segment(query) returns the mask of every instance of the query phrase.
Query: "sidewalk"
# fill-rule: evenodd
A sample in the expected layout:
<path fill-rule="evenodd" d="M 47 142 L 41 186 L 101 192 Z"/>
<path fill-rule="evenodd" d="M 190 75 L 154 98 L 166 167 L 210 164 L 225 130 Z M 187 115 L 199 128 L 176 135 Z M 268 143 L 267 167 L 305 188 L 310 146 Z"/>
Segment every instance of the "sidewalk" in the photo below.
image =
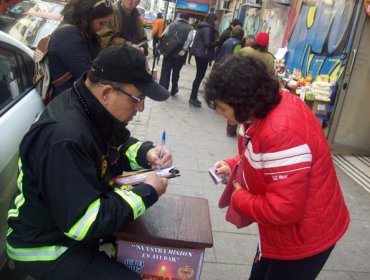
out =
<path fill-rule="evenodd" d="M 180 91 L 175 97 L 171 97 L 165 102 L 154 102 L 148 99 L 145 104 L 145 111 L 139 114 L 129 125 L 132 135 L 142 140 L 150 140 L 159 146 L 161 139 L 162 131 L 166 129 L 167 139 L 167 145 L 173 153 L 174 165 L 180 167 L 181 177 L 169 180 L 168 193 L 206 198 L 209 202 L 214 244 L 213 248 L 206 249 L 205 259 L 202 271 L 201 280 L 235 280 L 248 279 L 249 274 L 258 241 L 257 228 L 255 224 L 243 229 L 238 229 L 224 220 L 225 211 L 218 208 L 217 203 L 223 189 L 221 185 L 214 185 L 207 172 L 208 168 L 217 160 L 226 158 L 236 153 L 236 138 L 226 137 L 226 121 L 205 105 L 201 89 L 199 98 L 202 102 L 202 108 L 189 107 L 188 103 L 192 82 L 195 76 L 195 60 L 193 57 L 191 65 L 186 64 L 181 71 L 179 85 Z M 339 241 L 322 272 L 317 279 L 322 280 L 336 279 L 345 280 L 361 280 L 370 279 L 370 238 L 369 234 L 370 218 L 370 195 L 337 167 L 338 175 L 346 201 L 351 213 L 351 224 L 345 236 Z M 158 68 L 158 80 L 160 76 L 160 64 Z"/>

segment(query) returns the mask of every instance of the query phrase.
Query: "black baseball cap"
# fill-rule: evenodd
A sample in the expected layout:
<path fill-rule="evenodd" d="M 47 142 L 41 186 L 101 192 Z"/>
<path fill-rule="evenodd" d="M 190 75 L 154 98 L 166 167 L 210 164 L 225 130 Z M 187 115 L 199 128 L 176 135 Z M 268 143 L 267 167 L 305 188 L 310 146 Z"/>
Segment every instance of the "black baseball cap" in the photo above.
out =
<path fill-rule="evenodd" d="M 126 45 L 120 46 L 111 46 L 101 51 L 97 57 L 93 60 L 90 72 L 94 76 L 109 81 L 121 83 L 132 84 L 142 92 L 146 96 L 156 101 L 163 101 L 169 98 L 170 94 L 166 89 L 154 81 L 151 75 L 147 72 L 145 55 L 139 50 L 133 47 Z"/>

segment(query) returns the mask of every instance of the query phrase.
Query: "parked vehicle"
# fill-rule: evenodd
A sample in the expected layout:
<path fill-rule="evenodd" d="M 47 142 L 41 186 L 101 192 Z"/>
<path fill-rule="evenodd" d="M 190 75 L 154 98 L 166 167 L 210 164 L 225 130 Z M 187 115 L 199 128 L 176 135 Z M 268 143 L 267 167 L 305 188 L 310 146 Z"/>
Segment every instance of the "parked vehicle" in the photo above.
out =
<path fill-rule="evenodd" d="M 42 38 L 52 33 L 62 21 L 63 17 L 61 14 L 66 2 L 60 1 L 45 0 L 31 1 L 24 0 L 7 11 L 7 15 L 15 19 L 6 27 L 4 31 L 13 37 L 17 39 L 31 48 L 34 49 Z"/>
<path fill-rule="evenodd" d="M 44 106 L 39 93 L 33 86 L 32 79 L 34 72 L 34 63 L 32 57 L 33 51 L 19 41 L 0 31 L 0 129 L 1 133 L 0 140 L 0 269 L 3 267 L 7 259 L 6 254 L 6 249 L 7 215 L 9 202 L 17 186 L 18 147 L 24 135 L 38 114 L 43 110 Z M 0 279 L 12 279 L 9 275 L 3 276 L 0 270 Z"/>

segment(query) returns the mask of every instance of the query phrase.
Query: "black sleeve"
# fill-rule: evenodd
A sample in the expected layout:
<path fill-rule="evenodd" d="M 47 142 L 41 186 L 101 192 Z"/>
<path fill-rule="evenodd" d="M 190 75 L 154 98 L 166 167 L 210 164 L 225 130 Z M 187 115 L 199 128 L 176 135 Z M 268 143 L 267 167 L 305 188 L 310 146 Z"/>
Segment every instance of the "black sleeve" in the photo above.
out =
<path fill-rule="evenodd" d="M 142 184 L 129 191 L 125 191 L 118 189 L 107 189 L 102 185 L 94 162 L 82 147 L 75 143 L 66 141 L 55 145 L 43 153 L 38 165 L 38 170 L 40 181 L 41 190 L 40 197 L 45 203 L 50 214 L 57 225 L 65 234 L 71 238 L 79 241 L 95 239 L 111 234 L 119 228 L 125 223 L 134 219 L 135 211 L 140 213 L 136 217 L 145 212 L 145 210 L 157 201 L 158 197 L 154 188 L 146 184 Z M 140 211 L 136 211 L 139 207 Z"/>

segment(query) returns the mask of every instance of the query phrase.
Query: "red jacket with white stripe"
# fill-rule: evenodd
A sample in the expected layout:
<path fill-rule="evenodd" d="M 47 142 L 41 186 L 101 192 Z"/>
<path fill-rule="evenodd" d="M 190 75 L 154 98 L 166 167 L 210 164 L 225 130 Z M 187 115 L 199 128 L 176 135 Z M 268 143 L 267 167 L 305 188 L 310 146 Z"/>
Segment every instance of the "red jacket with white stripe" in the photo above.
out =
<path fill-rule="evenodd" d="M 267 258 L 289 260 L 306 258 L 324 251 L 336 243 L 345 232 L 349 224 L 349 213 L 344 201 L 326 139 L 318 122 L 310 110 L 299 98 L 288 92 L 281 92 L 282 98 L 280 102 L 265 118 L 252 121 L 246 131 L 247 124 L 241 127 L 244 137 L 240 135 L 238 141 L 240 155 L 226 161 L 232 169 L 241 158 L 243 164 L 244 180 L 242 184 L 246 188 L 241 188 L 233 193 L 231 202 L 239 214 L 247 216 L 258 223 L 260 238 L 260 248 L 262 255 Z M 248 144 L 243 149 L 243 142 Z"/>

